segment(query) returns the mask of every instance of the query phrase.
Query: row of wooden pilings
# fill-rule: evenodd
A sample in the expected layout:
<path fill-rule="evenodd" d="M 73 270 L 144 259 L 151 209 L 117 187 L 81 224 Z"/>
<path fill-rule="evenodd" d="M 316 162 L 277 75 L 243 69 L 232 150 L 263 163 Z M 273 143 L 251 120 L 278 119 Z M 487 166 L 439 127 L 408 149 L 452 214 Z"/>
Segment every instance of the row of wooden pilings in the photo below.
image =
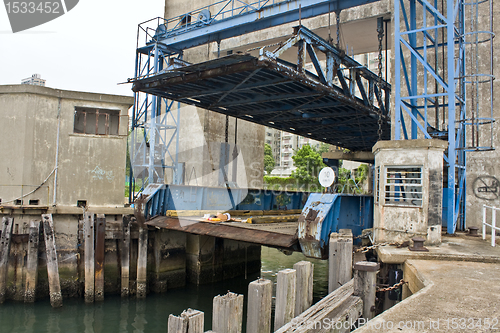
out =
<path fill-rule="evenodd" d="M 41 223 L 43 228 L 44 237 L 46 249 L 47 265 L 47 269 L 49 284 L 50 300 L 52 307 L 58 307 L 62 306 L 62 297 L 59 277 L 57 257 L 53 220 L 51 214 L 43 214 Z M 27 257 L 27 268 L 25 290 L 24 298 L 25 302 L 34 302 L 38 275 L 38 248 L 40 228 L 40 221 L 31 221 L 30 226 L 28 240 L 29 243 Z M 4 217 L 2 220 L 2 232 L 0 238 L 0 303 L 5 302 L 8 273 L 8 260 L 10 251 L 12 231 L 15 220 L 11 217 Z"/>
<path fill-rule="evenodd" d="M 280 270 L 277 275 L 274 320 L 274 331 L 279 333 L 294 332 L 322 331 L 349 332 L 359 323 L 358 319 L 363 317 L 366 321 L 374 317 L 377 272 L 380 264 L 372 262 L 357 262 L 354 266 L 354 278 L 353 274 L 353 241 L 352 230 L 342 228 L 339 233 L 332 233 L 330 237 L 329 250 L 329 294 L 313 306 L 313 265 L 308 261 L 301 261 L 295 264 L 292 269 Z M 271 333 L 272 303 L 272 281 L 265 279 L 259 279 L 248 284 L 248 292 L 246 333 Z M 223 296 L 219 295 L 213 298 L 212 327 L 212 332 L 223 333 L 238 333 L 242 331 L 244 296 L 229 292 Z M 204 333 L 204 313 L 198 310 L 188 309 L 178 316 L 170 314 L 168 321 L 168 333 Z"/>
<path fill-rule="evenodd" d="M 30 303 L 35 301 L 38 276 L 38 261 L 40 225 L 43 229 L 46 252 L 50 302 L 53 307 L 61 307 L 63 302 L 59 272 L 53 219 L 51 214 L 42 214 L 41 221 L 34 220 L 30 221 L 27 256 L 24 301 Z M 105 231 L 106 219 L 104 214 L 96 214 L 86 211 L 83 215 L 83 231 L 82 240 L 84 248 L 85 280 L 84 294 L 85 302 L 90 303 L 104 300 L 104 267 L 105 245 Z M 5 302 L 8 274 L 8 264 L 14 221 L 14 217 L 2 217 L 0 240 L 0 303 Z M 124 215 L 121 233 L 121 244 L 122 248 L 120 261 L 121 271 L 121 295 L 125 297 L 129 296 L 130 274 L 130 246 L 131 238 L 130 227 L 132 217 Z M 146 298 L 147 286 L 147 261 L 148 229 L 139 227 L 137 261 L 136 298 Z"/>

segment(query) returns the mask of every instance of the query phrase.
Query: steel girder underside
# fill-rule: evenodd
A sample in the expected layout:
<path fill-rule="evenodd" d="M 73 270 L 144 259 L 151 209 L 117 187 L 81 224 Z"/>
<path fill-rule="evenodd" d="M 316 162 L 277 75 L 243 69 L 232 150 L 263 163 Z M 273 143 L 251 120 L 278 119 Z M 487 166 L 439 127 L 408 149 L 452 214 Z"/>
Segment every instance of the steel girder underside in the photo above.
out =
<path fill-rule="evenodd" d="M 148 93 L 278 129 L 355 151 L 371 151 L 373 145 L 378 141 L 379 115 L 379 105 L 381 105 L 381 117 L 382 139 L 390 139 L 390 128 L 388 111 L 388 99 L 390 87 L 384 80 L 384 97 L 380 98 L 377 88 L 377 76 L 338 51 L 334 64 L 343 64 L 344 67 L 337 66 L 333 72 L 338 79 L 338 85 L 333 84 L 333 75 L 324 75 L 312 45 L 331 55 L 333 51 L 322 48 L 318 43 L 304 38 L 299 31 L 289 45 L 305 43 L 298 48 L 307 51 L 316 68 L 317 75 L 299 68 L 301 61 L 296 65 L 282 61 L 274 56 L 281 53 L 280 48 L 273 53 L 261 51 L 259 57 L 236 54 L 205 62 L 169 70 L 156 75 L 135 80 L 133 90 Z M 362 77 L 369 80 L 365 83 L 360 81 Z M 349 77 L 343 74 L 347 70 Z M 351 62 L 345 63 L 346 57 Z"/>

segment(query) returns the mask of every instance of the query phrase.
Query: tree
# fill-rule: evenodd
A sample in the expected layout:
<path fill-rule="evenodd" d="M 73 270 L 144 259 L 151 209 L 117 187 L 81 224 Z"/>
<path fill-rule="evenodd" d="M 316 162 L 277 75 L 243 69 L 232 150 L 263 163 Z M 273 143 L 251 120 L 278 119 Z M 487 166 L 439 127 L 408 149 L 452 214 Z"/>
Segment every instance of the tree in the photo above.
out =
<path fill-rule="evenodd" d="M 266 143 L 265 145 L 264 154 L 264 168 L 267 174 L 270 175 L 275 166 L 275 161 L 272 153 L 272 149 L 270 145 Z"/>
<path fill-rule="evenodd" d="M 320 155 L 321 157 L 322 153 L 324 153 L 329 151 L 330 145 L 326 143 L 321 143 L 317 150 L 317 151 Z"/>
<path fill-rule="evenodd" d="M 297 150 L 292 158 L 296 167 L 296 168 L 292 173 L 292 177 L 293 177 L 303 184 L 314 184 L 319 186 L 318 176 L 321 169 L 326 166 L 323 162 L 321 155 L 317 152 L 309 145 L 304 145 L 301 149 Z"/>

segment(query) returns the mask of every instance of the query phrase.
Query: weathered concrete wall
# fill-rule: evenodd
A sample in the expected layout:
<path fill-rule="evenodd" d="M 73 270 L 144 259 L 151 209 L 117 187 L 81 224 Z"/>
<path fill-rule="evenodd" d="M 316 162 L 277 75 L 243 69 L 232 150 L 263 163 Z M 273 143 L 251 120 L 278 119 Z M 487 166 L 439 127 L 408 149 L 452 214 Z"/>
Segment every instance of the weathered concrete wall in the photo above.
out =
<path fill-rule="evenodd" d="M 57 172 L 56 198 L 55 205 L 60 206 L 69 206 L 76 207 L 77 200 L 85 200 L 89 206 L 123 206 L 125 173 L 126 144 L 128 129 L 128 110 L 134 100 L 130 97 L 68 91 L 28 85 L 0 86 L 0 121 L 3 126 L 0 138 L 5 143 L 4 156 L 10 156 L 0 160 L 0 197 L 3 204 L 13 204 L 8 202 L 34 189 L 46 180 L 43 187 L 24 199 L 26 205 L 30 199 L 38 199 L 40 205 L 52 205 L 54 201 L 54 177 Z M 102 135 L 80 134 L 74 132 L 75 107 L 87 107 L 119 111 L 119 135 Z M 60 132 L 59 143 L 57 139 L 58 126 Z M 58 164 L 56 170 L 56 157 L 58 151 Z"/>
<path fill-rule="evenodd" d="M 375 206 L 374 213 L 374 233 L 376 242 L 402 242 L 416 236 L 425 236 L 428 244 L 439 244 L 441 240 L 441 223 L 443 171 L 443 161 L 442 154 L 447 145 L 445 141 L 439 140 L 405 140 L 403 141 L 379 141 L 374 147 L 376 175 L 379 169 L 378 188 L 374 192 L 378 194 L 378 202 Z M 398 186 L 389 187 L 388 183 L 387 167 L 421 167 L 421 195 L 417 194 L 417 202 L 413 204 L 394 202 L 388 202 L 388 192 L 398 188 Z M 413 182 L 417 183 L 420 181 L 407 179 L 407 184 L 404 179 L 401 183 L 406 188 L 410 188 Z M 398 177 L 405 178 L 404 174 Z"/>

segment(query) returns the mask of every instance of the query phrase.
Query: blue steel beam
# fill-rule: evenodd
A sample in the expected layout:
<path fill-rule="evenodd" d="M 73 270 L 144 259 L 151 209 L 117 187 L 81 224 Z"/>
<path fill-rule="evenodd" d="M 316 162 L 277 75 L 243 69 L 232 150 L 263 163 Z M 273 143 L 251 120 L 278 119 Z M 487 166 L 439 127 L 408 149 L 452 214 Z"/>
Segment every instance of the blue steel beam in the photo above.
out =
<path fill-rule="evenodd" d="M 235 0 L 225 0 L 204 8 L 209 10 L 216 5 L 223 6 L 224 10 L 221 10 L 208 20 L 196 20 L 196 15 L 200 14 L 202 9 L 168 20 L 166 25 L 175 24 L 174 28 L 166 31 L 164 37 L 159 37 L 157 41 L 171 48 L 181 50 L 229 38 L 264 29 L 321 15 L 334 11 L 338 11 L 379 1 L 380 0 L 338 0 L 334 1 L 322 0 L 302 0 L 280 1 L 263 0 L 247 5 Z M 235 4 L 239 7 L 231 13 L 230 8 Z M 223 13 L 230 16 L 225 19 Z"/>

